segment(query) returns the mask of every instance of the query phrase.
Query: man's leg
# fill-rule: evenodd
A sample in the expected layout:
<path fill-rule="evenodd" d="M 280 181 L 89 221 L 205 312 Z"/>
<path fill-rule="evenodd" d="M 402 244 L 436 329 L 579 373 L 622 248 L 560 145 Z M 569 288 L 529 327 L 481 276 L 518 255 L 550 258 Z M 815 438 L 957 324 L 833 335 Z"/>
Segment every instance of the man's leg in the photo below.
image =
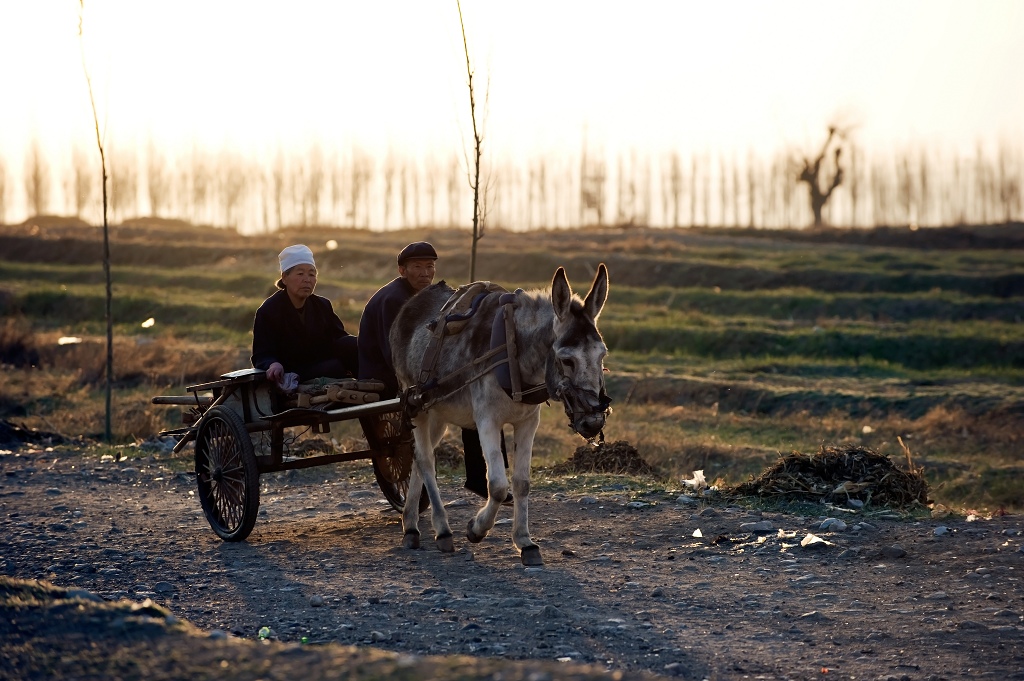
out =
<path fill-rule="evenodd" d="M 478 431 L 474 429 L 463 428 L 462 435 L 466 472 L 466 479 L 465 488 L 486 499 L 488 495 L 487 488 L 486 464 L 483 454 Z M 503 433 L 500 443 L 506 469 L 508 466 L 507 454 Z M 511 501 L 511 492 L 505 501 Z"/>

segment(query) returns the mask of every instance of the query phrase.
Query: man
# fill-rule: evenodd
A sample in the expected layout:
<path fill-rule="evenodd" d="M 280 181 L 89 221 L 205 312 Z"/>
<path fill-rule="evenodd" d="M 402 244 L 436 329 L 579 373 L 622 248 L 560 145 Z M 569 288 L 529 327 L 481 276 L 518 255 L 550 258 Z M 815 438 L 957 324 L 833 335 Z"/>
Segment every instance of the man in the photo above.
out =
<path fill-rule="evenodd" d="M 438 257 L 432 245 L 427 242 L 414 242 L 402 249 L 397 258 L 399 276 L 377 291 L 369 300 L 363 311 L 358 333 L 359 379 L 375 379 L 384 382 L 386 389 L 381 398 L 387 399 L 397 396 L 399 387 L 393 364 L 389 335 L 391 327 L 401 308 L 412 296 L 432 284 L 436 273 L 435 263 Z M 462 435 L 467 477 L 465 488 L 486 499 L 487 495 L 486 467 L 478 432 L 473 429 L 462 429 Z M 511 493 L 504 502 L 511 502 Z M 502 441 L 503 454 L 506 447 Z"/>

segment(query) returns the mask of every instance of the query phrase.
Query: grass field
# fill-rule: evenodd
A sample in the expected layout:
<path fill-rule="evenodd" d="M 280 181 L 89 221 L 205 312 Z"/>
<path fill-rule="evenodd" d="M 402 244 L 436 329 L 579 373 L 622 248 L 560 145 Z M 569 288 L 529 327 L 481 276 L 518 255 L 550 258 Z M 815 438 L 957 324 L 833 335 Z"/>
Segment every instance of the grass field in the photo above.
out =
<path fill-rule="evenodd" d="M 1024 509 L 1024 225 L 939 230 L 799 231 L 611 229 L 489 234 L 482 242 L 476 277 L 511 287 L 546 287 L 555 268 L 564 264 L 574 285 L 585 289 L 598 262 L 608 263 L 612 290 L 600 325 L 609 346 L 609 391 L 615 402 L 605 437 L 631 442 L 669 485 L 698 468 L 724 483 L 740 483 L 791 450 L 811 452 L 824 443 L 858 443 L 902 459 L 901 437 L 930 481 L 933 499 L 951 507 Z M 438 276 L 458 285 L 467 278 L 469 237 L 463 231 L 433 230 L 380 233 L 333 229 L 306 229 L 253 237 L 153 220 L 115 226 L 111 232 L 115 335 L 115 435 L 120 444 L 146 439 L 177 422 L 177 411 L 148 404 L 150 395 L 179 393 L 186 386 L 247 365 L 253 313 L 274 286 L 277 251 L 289 243 L 306 242 L 316 254 L 321 275 L 317 292 L 332 299 L 347 328 L 355 332 L 364 301 L 395 274 L 393 256 L 409 240 L 429 239 L 441 254 Z M 0 418 L 71 436 L 95 436 L 102 431 L 105 334 L 101 233 L 97 228 L 56 217 L 0 228 L 0 363 Z M 550 465 L 568 458 L 582 441 L 567 431 L 560 407 L 545 409 L 536 465 Z M 82 337 L 79 344 L 57 345 L 61 336 Z"/>

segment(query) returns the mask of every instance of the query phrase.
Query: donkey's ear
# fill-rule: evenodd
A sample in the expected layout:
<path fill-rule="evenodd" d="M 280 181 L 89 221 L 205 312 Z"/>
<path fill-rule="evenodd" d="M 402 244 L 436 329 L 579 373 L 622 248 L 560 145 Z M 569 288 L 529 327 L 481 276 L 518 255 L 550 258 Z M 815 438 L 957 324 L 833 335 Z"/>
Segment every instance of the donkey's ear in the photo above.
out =
<path fill-rule="evenodd" d="M 601 263 L 596 274 L 590 290 L 587 295 L 584 301 L 584 310 L 592 319 L 596 320 L 599 316 L 607 299 L 609 286 L 608 279 L 608 272 L 604 263 Z"/>
<path fill-rule="evenodd" d="M 553 278 L 551 292 L 551 299 L 556 317 L 560 320 L 564 319 L 568 315 L 572 298 L 572 292 L 563 267 L 559 267 L 556 271 Z"/>

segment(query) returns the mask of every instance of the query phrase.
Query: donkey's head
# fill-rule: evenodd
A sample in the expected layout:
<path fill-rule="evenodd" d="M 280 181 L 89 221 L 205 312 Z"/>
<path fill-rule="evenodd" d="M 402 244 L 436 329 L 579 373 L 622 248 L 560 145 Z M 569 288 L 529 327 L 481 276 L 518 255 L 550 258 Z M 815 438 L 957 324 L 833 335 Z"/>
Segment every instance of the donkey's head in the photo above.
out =
<path fill-rule="evenodd" d="M 562 401 L 572 429 L 588 440 L 602 433 L 611 402 L 605 391 L 603 361 L 608 351 L 596 324 L 608 296 L 608 272 L 603 262 L 599 267 L 589 292 L 582 301 L 572 292 L 563 268 L 558 268 L 552 282 L 551 296 L 554 312 L 554 345 L 548 368 L 548 383 L 550 392 Z"/>

